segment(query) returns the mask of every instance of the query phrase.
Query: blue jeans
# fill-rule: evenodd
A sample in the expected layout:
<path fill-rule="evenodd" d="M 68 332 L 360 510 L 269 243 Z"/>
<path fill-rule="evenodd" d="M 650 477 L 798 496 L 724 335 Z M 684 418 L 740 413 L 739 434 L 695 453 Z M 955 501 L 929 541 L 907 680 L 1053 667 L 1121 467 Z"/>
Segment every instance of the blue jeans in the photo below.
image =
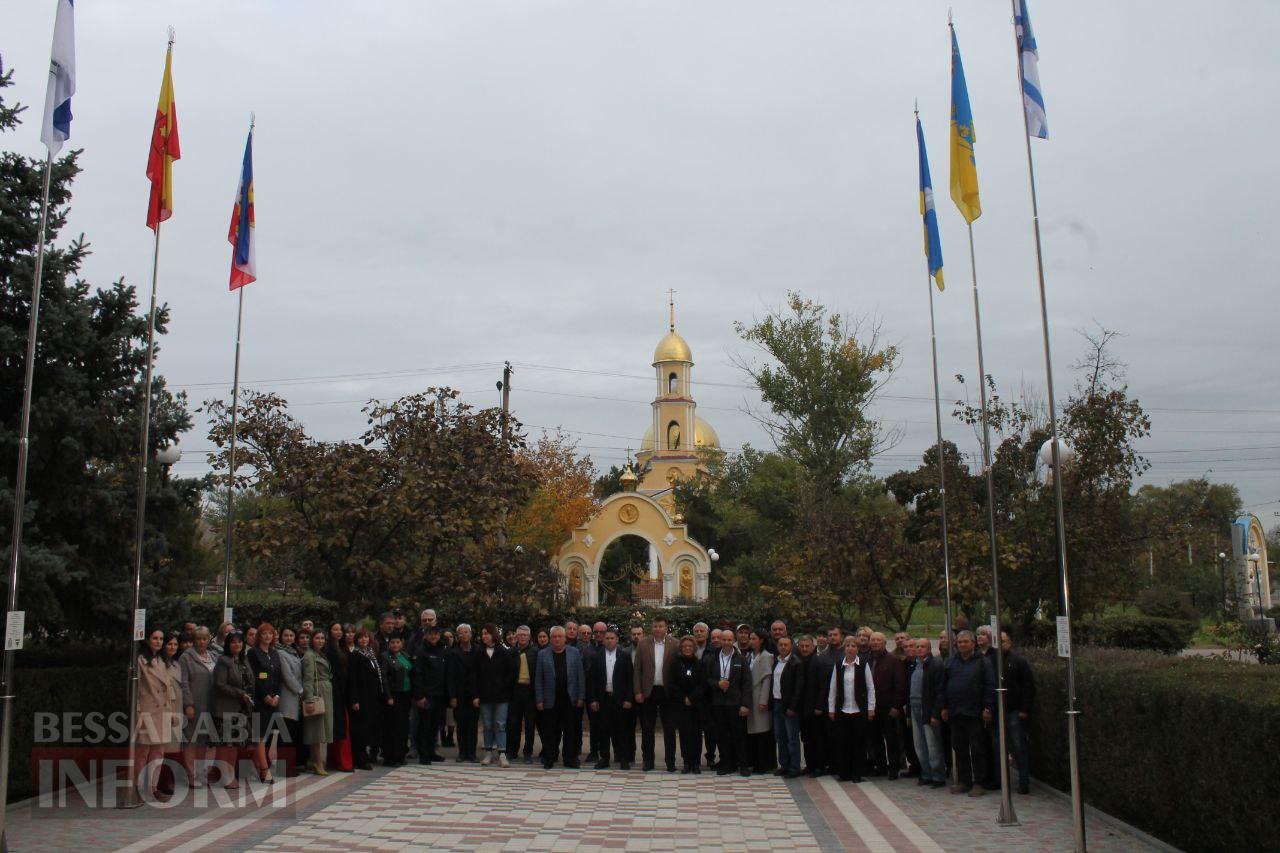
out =
<path fill-rule="evenodd" d="M 776 699 L 771 701 L 774 733 L 777 749 L 779 767 L 784 770 L 798 772 L 801 766 L 800 727 L 800 716 L 789 716 Z"/>
<path fill-rule="evenodd" d="M 1028 732 L 1029 722 L 1020 719 L 1017 711 L 1009 710 L 1006 717 L 1007 747 L 1013 754 L 1018 772 L 1018 782 L 1020 787 L 1028 786 L 1030 781 Z"/>
<path fill-rule="evenodd" d="M 945 758 L 939 729 L 932 726 L 920 702 L 911 702 L 911 714 L 913 741 L 921 769 L 921 778 L 929 781 L 946 782 Z"/>
<path fill-rule="evenodd" d="M 480 707 L 480 714 L 484 731 L 484 741 L 483 748 L 487 750 L 496 749 L 505 752 L 506 748 L 506 727 L 508 712 L 508 703 L 482 703 Z"/>

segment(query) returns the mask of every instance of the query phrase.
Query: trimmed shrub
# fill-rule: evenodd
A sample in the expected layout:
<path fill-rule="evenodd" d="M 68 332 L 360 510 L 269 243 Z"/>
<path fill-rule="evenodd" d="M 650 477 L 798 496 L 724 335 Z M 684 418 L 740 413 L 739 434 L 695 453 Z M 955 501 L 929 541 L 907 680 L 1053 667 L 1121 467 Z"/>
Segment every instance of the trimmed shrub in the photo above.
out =
<path fill-rule="evenodd" d="M 278 629 L 285 626 L 296 628 L 304 619 L 311 619 L 318 625 L 328 625 L 341 620 L 337 602 L 303 593 L 287 596 L 276 593 L 236 593 L 231 601 L 235 623 L 239 626 L 247 624 L 257 625 L 265 621 L 270 622 Z M 215 631 L 222 620 L 222 602 L 219 596 L 189 597 L 191 620 L 208 627 L 211 631 Z M 416 625 L 417 620 L 413 618 L 412 623 Z"/>
<path fill-rule="evenodd" d="M 1138 594 L 1135 604 L 1139 612 L 1148 616 L 1199 622 L 1199 614 L 1190 601 L 1191 596 L 1163 587 L 1149 587 Z"/>
<path fill-rule="evenodd" d="M 1261 849 L 1274 846 L 1280 835 L 1280 774 L 1275 771 L 1272 745 L 1280 741 L 1280 672 L 1273 668 L 1210 659 L 1174 657 L 1147 652 L 1085 648 L 1076 653 L 1079 744 L 1084 801 L 1185 851 Z M 1064 791 L 1069 790 L 1069 762 L 1066 729 L 1065 661 L 1043 651 L 1027 650 L 1037 684 L 1037 706 L 1031 725 L 1032 770 L 1036 777 Z"/>
<path fill-rule="evenodd" d="M 1197 623 L 1185 620 L 1143 615 L 1119 614 L 1081 622 L 1078 627 L 1079 633 L 1078 642 L 1095 646 L 1107 646 L 1126 649 L 1158 651 L 1170 655 L 1179 653 L 1188 647 L 1197 629 Z"/>

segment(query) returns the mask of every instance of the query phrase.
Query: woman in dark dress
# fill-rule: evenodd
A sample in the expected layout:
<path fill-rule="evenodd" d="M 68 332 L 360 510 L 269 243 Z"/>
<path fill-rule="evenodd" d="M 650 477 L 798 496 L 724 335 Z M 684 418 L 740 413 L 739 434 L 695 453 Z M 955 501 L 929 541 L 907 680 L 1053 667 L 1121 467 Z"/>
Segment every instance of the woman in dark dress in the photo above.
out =
<path fill-rule="evenodd" d="M 217 727 L 216 753 L 224 786 L 233 789 L 239 787 L 236 777 L 236 758 L 239 748 L 243 746 L 249 728 L 248 717 L 253 708 L 253 676 L 245 657 L 244 635 L 236 630 L 225 637 L 223 654 L 218 658 L 213 674 L 213 692 L 210 703 L 210 710 Z"/>
<path fill-rule="evenodd" d="M 257 644 L 249 649 L 247 656 L 253 676 L 254 717 L 251 735 L 254 746 L 254 761 L 262 781 L 268 784 L 274 783 L 268 753 L 284 724 L 278 710 L 282 688 L 281 665 L 278 651 L 273 647 L 276 636 L 275 628 L 269 623 L 262 623 L 257 630 Z"/>
<path fill-rule="evenodd" d="M 327 752 L 327 759 L 330 766 L 340 771 L 351 772 L 354 768 L 349 732 L 349 720 L 347 694 L 350 652 L 354 645 L 354 626 L 334 622 L 330 627 L 324 651 L 330 665 L 334 712 L 333 739 Z"/>
<path fill-rule="evenodd" d="M 384 764 L 389 767 L 402 766 L 405 762 L 409 736 L 410 711 L 413 702 L 412 683 L 413 662 L 405 652 L 403 639 L 393 634 L 388 640 L 388 648 L 381 654 L 381 663 L 392 702 L 386 710 L 382 734 L 382 754 Z"/>
<path fill-rule="evenodd" d="M 373 639 L 367 629 L 361 627 L 355 633 L 355 650 L 349 656 L 347 700 L 350 713 L 349 724 L 354 767 L 366 770 L 372 769 L 373 752 L 380 746 L 381 740 L 383 709 L 392 703 L 392 699 Z"/>
<path fill-rule="evenodd" d="M 702 735 L 699 714 L 705 683 L 704 673 L 696 656 L 696 642 L 692 636 L 684 636 L 679 643 L 679 654 L 673 666 L 671 691 L 683 762 L 682 773 L 701 773 L 700 762 L 700 752 Z"/>

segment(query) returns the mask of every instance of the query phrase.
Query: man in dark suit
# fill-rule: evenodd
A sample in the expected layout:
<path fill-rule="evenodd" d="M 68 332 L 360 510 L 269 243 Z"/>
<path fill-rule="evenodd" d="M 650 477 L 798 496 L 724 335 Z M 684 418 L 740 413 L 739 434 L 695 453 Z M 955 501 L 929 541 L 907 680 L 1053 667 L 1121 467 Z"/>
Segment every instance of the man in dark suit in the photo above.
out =
<path fill-rule="evenodd" d="M 706 764 L 709 769 L 717 769 L 716 757 L 718 752 L 717 743 L 718 732 L 710 694 L 704 690 L 700 702 L 699 716 L 703 724 L 703 733 L 705 748 Z M 709 632 L 705 650 L 699 661 L 704 682 L 708 681 L 708 675 L 715 663 L 715 659 L 722 647 L 722 630 L 713 628 Z"/>
<path fill-rule="evenodd" d="M 722 634 L 722 647 L 712 659 L 707 669 L 707 685 L 717 729 L 717 742 L 721 755 L 718 775 L 730 775 L 736 765 L 744 777 L 751 775 L 746 745 L 746 729 L 752 698 L 751 673 L 744 657 L 735 647 L 733 632 L 726 637 Z"/>
<path fill-rule="evenodd" d="M 787 635 L 776 638 L 777 650 L 774 665 L 770 703 L 777 747 L 779 768 L 774 774 L 791 778 L 801 776 L 800 723 L 805 697 L 804 667 L 798 657 L 793 654 L 793 642 Z"/>
<path fill-rule="evenodd" d="M 583 654 L 584 670 L 588 680 L 588 685 L 591 683 L 603 649 L 604 637 L 607 629 L 605 622 L 596 622 L 591 628 L 590 640 L 579 643 L 579 649 Z M 596 712 L 592 710 L 588 701 L 586 712 L 590 734 L 587 761 L 594 764 L 599 758 L 601 734 L 603 728 L 599 723 Z M 577 741 L 580 750 L 582 742 L 581 718 L 579 718 L 579 728 Z M 586 628 L 585 624 L 580 632 L 580 639 Z"/>
<path fill-rule="evenodd" d="M 803 773 L 815 777 L 825 773 L 823 753 L 823 734 L 825 730 L 825 694 L 819 699 L 818 694 L 822 692 L 821 672 L 822 668 L 822 655 L 817 653 L 814 637 L 802 634 L 797 640 L 795 655 L 804 675 L 804 684 L 800 707 L 800 729 L 804 752 Z"/>
<path fill-rule="evenodd" d="M 596 664 L 588 676 L 587 691 L 589 706 L 593 715 L 592 741 L 598 743 L 598 758 L 595 769 L 607 769 L 610 765 L 610 749 L 618 761 L 620 769 L 629 770 L 634 757 L 635 745 L 634 728 L 628 728 L 629 712 L 632 707 L 633 671 L 630 655 L 618 647 L 618 629 L 609 625 L 604 634 L 604 643 L 597 655 Z"/>
<path fill-rule="evenodd" d="M 826 689 L 830 682 L 833 671 L 844 661 L 844 632 L 839 626 L 832 626 L 827 629 L 827 648 L 817 658 L 815 674 L 822 686 L 815 694 L 814 712 L 818 715 L 820 748 L 818 754 L 825 763 L 825 767 L 821 767 L 815 776 L 827 772 L 837 776 L 840 770 L 837 764 L 838 748 L 837 725 L 830 719 L 827 708 L 828 700 Z"/>
<path fill-rule="evenodd" d="M 660 717 L 663 730 L 665 758 L 668 772 L 675 773 L 676 739 L 675 720 L 668 697 L 668 689 L 673 665 L 678 655 L 677 643 L 667 635 L 668 624 L 664 616 L 653 619 L 651 636 L 643 639 L 636 651 L 633 676 L 634 698 L 639 708 L 642 732 L 641 736 L 643 768 L 646 772 L 655 768 L 655 722 Z"/>
<path fill-rule="evenodd" d="M 900 725 L 907 700 L 907 685 L 904 665 L 900 659 L 887 651 L 885 634 L 872 631 L 869 642 L 871 652 L 862 656 L 870 662 L 880 711 L 874 723 L 868 725 L 868 746 L 872 775 L 887 775 L 888 780 L 897 780 L 901 769 L 902 749 Z"/>
<path fill-rule="evenodd" d="M 563 742 L 563 763 L 566 768 L 579 768 L 578 756 L 573 743 L 574 717 L 580 714 L 585 699 L 585 678 L 581 654 L 577 649 L 567 645 L 565 628 L 558 626 L 551 630 L 549 646 L 539 652 L 535 681 L 536 708 L 543 718 L 544 768 L 551 769 Z"/>

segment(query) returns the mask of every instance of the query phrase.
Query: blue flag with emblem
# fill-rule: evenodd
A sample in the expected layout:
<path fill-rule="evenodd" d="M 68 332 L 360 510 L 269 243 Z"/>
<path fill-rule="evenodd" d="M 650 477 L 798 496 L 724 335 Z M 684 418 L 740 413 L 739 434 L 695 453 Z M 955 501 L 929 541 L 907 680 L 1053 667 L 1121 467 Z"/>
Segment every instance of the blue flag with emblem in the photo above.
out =
<path fill-rule="evenodd" d="M 920 208 L 923 221 L 924 249 L 927 260 L 929 273 L 933 278 L 940 292 L 944 289 L 943 264 L 940 237 L 925 143 L 920 120 L 917 115 L 917 135 L 919 160 L 920 196 Z"/>
<path fill-rule="evenodd" d="M 1015 18 L 1015 30 L 1017 38 L 1020 59 L 1023 95 L 1027 132 L 1032 137 L 1047 139 L 1048 135 L 1045 107 L 1038 74 L 1038 48 L 1029 17 L 1026 0 L 1017 0 L 1017 14 Z"/>

